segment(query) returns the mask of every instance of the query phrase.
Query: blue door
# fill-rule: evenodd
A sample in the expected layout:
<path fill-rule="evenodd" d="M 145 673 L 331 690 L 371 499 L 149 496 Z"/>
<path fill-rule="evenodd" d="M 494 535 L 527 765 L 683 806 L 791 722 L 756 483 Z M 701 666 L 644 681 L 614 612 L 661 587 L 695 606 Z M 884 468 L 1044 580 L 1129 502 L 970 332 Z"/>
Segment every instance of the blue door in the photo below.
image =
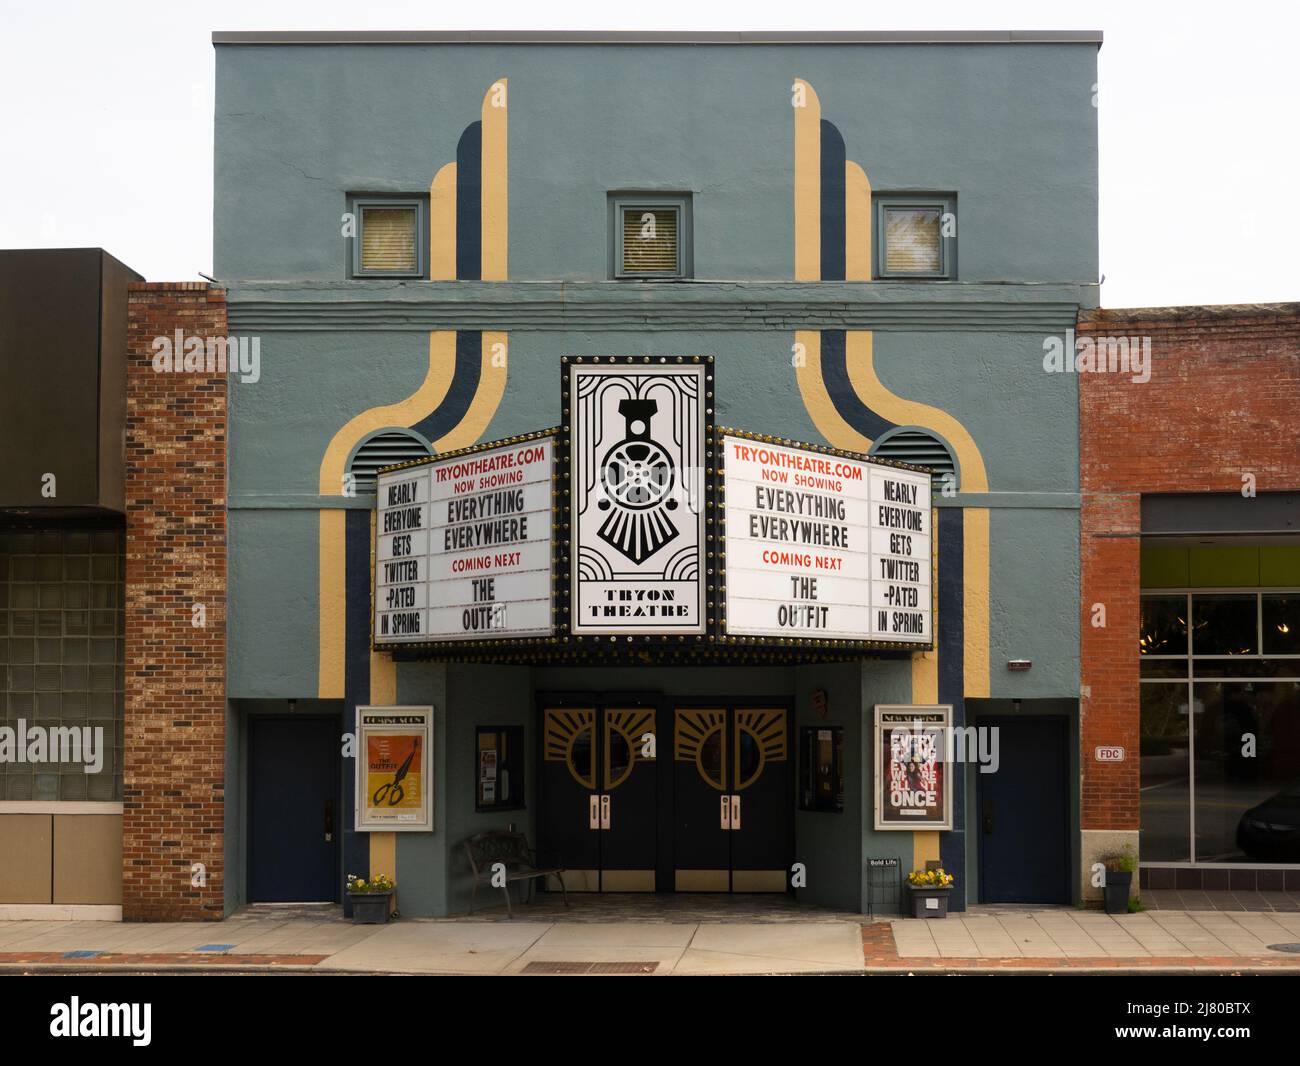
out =
<path fill-rule="evenodd" d="M 317 717 L 255 717 L 250 718 L 249 765 L 249 902 L 337 902 L 340 894 L 338 851 L 341 830 L 338 812 L 340 729 L 337 719 Z"/>
<path fill-rule="evenodd" d="M 1065 717 L 978 718 L 979 727 L 998 727 L 999 765 L 996 773 L 977 773 L 980 886 L 981 903 L 1046 903 L 1063 904 L 1070 903 L 1068 824 L 1068 737 Z"/>

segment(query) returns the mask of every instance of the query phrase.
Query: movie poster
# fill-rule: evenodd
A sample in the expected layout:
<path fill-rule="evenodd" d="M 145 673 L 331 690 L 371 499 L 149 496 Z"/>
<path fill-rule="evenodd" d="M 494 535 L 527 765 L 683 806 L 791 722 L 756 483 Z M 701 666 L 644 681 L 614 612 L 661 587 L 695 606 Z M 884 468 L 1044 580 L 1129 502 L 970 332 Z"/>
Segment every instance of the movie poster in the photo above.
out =
<path fill-rule="evenodd" d="M 432 816 L 430 779 L 431 763 L 430 743 L 432 728 L 432 707 L 358 707 L 356 828 L 360 830 L 407 831 L 432 829 Z"/>
<path fill-rule="evenodd" d="M 951 830 L 951 767 L 945 756 L 950 749 L 951 705 L 877 705 L 875 712 L 875 733 L 877 745 L 877 770 L 875 824 L 876 830 Z"/>

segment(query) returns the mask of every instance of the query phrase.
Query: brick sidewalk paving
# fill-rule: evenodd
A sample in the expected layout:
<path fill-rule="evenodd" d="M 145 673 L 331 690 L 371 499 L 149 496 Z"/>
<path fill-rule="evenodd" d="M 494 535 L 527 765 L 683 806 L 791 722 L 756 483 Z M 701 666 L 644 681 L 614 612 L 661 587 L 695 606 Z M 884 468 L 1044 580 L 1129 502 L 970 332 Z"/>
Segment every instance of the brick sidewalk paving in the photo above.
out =
<path fill-rule="evenodd" d="M 205 967 L 214 965 L 224 967 L 294 966 L 298 967 L 313 966 L 327 959 L 329 955 L 240 955 L 210 952 L 196 953 L 181 952 L 163 953 L 130 952 L 116 953 L 102 953 L 90 951 L 68 952 L 0 952 L 0 966 L 13 965 L 87 967 L 96 968 L 121 965 L 162 967 L 181 966 Z"/>
<path fill-rule="evenodd" d="M 1300 943 L 1300 914 L 1237 914 L 1218 912 L 1164 912 L 1111 916 L 1094 911 L 1059 910 L 1015 911 L 1001 914 L 953 915 L 941 920 L 904 919 L 863 926 L 864 957 L 868 968 L 905 971 L 960 969 L 1080 969 L 1300 969 L 1300 955 L 1271 950 L 1273 944 Z"/>

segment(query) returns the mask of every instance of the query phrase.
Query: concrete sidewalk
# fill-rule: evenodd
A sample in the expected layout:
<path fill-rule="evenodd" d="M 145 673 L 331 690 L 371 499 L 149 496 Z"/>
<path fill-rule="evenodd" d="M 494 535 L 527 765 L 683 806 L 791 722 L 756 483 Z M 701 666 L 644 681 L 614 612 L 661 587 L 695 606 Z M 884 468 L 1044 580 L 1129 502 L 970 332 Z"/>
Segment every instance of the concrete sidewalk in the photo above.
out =
<path fill-rule="evenodd" d="M 911 972 L 1002 969 L 1077 970 L 1300 970 L 1300 955 L 1274 950 L 1274 945 L 1300 942 L 1300 914 L 1159 911 L 1113 917 L 1097 912 L 1058 908 L 973 911 L 939 920 L 876 920 L 842 916 L 782 921 L 567 921 L 522 917 L 515 920 L 402 919 L 384 926 L 355 926 L 332 913 L 243 912 L 219 923 L 0 922 L 0 970 L 86 969 L 289 970 L 323 973 L 494 974 L 729 974 Z"/>
<path fill-rule="evenodd" d="M 270 918 L 237 915 L 220 923 L 0 922 L 0 967 L 162 967 L 308 968 L 321 972 L 372 972 L 426 974 L 613 973 L 698 974 L 743 974 L 841 971 L 860 972 L 865 968 L 860 921 L 818 920 L 801 923 L 613 922 L 464 921 L 403 919 L 384 926 L 356 926 L 339 919 Z"/>

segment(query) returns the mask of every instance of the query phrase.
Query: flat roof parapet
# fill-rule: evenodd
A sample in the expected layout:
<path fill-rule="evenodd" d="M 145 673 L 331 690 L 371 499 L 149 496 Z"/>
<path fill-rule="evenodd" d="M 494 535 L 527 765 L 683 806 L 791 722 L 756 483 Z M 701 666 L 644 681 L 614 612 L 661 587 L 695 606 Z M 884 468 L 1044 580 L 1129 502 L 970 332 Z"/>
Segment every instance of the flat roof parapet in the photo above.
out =
<path fill-rule="evenodd" d="M 1019 44 L 1102 43 L 1102 32 L 1090 30 L 1074 31 L 729 31 L 714 32 L 668 31 L 591 31 L 569 30 L 545 31 L 407 31 L 369 30 L 361 31 L 213 31 L 213 45 L 330 45 L 385 44 L 656 44 L 685 45 L 874 44 Z"/>

